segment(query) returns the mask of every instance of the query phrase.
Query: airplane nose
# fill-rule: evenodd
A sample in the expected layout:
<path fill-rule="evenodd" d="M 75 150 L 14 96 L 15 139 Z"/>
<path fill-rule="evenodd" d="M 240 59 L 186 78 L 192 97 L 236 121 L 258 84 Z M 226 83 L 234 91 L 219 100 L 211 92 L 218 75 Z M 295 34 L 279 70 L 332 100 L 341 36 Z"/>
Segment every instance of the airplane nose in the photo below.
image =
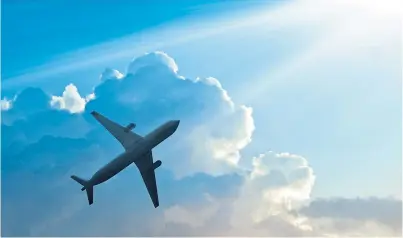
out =
<path fill-rule="evenodd" d="M 175 120 L 173 121 L 175 126 L 178 127 L 180 122 L 180 120 Z"/>

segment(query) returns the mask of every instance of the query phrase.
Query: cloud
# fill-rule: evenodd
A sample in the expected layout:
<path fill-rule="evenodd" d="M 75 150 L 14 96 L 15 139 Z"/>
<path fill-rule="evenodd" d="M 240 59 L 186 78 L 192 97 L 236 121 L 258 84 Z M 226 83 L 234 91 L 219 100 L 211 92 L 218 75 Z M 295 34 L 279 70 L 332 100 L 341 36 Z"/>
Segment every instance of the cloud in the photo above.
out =
<path fill-rule="evenodd" d="M 268 152 L 255 158 L 255 162 L 252 170 L 242 176 L 242 182 L 236 186 L 236 192 L 226 197 L 218 197 L 203 193 L 198 193 L 202 199 L 192 204 L 178 204 L 171 206 L 164 211 L 164 222 L 155 224 L 157 232 L 151 234 L 158 236 L 241 236 L 351 236 L 356 235 L 365 237 L 379 235 L 397 236 L 401 234 L 401 201 L 385 199 L 376 199 L 382 205 L 375 209 L 372 205 L 361 204 L 361 200 L 354 203 L 354 199 L 343 199 L 344 203 L 352 203 L 354 208 L 350 209 L 354 214 L 356 209 L 365 209 L 364 216 L 356 215 L 341 217 L 336 214 L 328 214 L 319 212 L 323 217 L 307 212 L 311 209 L 316 210 L 315 199 L 310 205 L 310 195 L 315 177 L 305 158 L 287 153 L 280 153 Z M 389 213 L 387 220 L 374 219 L 374 215 L 382 218 L 385 212 Z M 340 210 L 340 205 L 329 203 L 331 210 Z"/>
<path fill-rule="evenodd" d="M 217 78 L 189 79 L 179 74 L 179 67 L 171 57 L 162 52 L 153 52 L 134 59 L 130 62 L 126 75 L 110 68 L 101 75 L 102 80 L 90 96 L 82 97 L 73 84 L 68 85 L 61 96 L 51 96 L 40 89 L 32 88 L 25 89 L 16 96 L 11 109 L 3 112 L 3 116 L 10 118 L 7 124 L 2 123 L 2 146 L 2 229 L 6 236 L 226 236 L 298 236 L 351 235 L 358 234 L 364 236 L 401 234 L 400 210 L 394 210 L 401 201 L 379 200 L 384 206 L 365 205 L 365 201 L 359 200 L 352 202 L 347 199 L 341 203 L 347 203 L 352 214 L 345 215 L 339 211 L 340 205 L 326 202 L 326 209 L 316 200 L 312 201 L 311 194 L 316 178 L 313 169 L 305 157 L 289 153 L 265 152 L 251 159 L 243 158 L 251 167 L 243 167 L 238 163 L 241 150 L 251 143 L 255 128 L 252 108 L 235 103 Z M 110 134 L 88 114 L 95 109 L 115 121 L 122 124 L 137 122 L 136 132 L 143 135 L 168 119 L 181 119 L 181 125 L 173 136 L 153 150 L 154 157 L 163 161 L 163 166 L 156 171 L 161 206 L 157 209 L 153 208 L 145 187 L 135 167 L 131 166 L 109 181 L 95 188 L 95 204 L 88 206 L 85 194 L 80 191 L 80 186 L 68 177 L 72 174 L 87 177 L 123 150 Z"/>
<path fill-rule="evenodd" d="M 52 96 L 50 103 L 51 106 L 58 109 L 62 110 L 66 110 L 72 113 L 76 113 L 83 112 L 85 108 L 86 103 L 91 100 L 95 98 L 95 94 L 90 94 L 84 98 L 81 97 L 76 86 L 74 84 L 70 84 L 66 86 L 62 96 Z"/>
<path fill-rule="evenodd" d="M 280 153 L 268 152 L 253 159 L 253 166 L 252 170 L 242 174 L 242 182 L 238 189 L 237 195 L 224 199 L 218 199 L 213 197 L 203 205 L 195 207 L 177 206 L 169 210 L 168 221 L 192 227 L 203 227 L 204 230 L 209 230 L 212 225 L 209 221 L 217 219 L 224 209 L 228 215 L 224 221 L 221 221 L 225 228 L 220 230 L 213 229 L 214 232 L 218 232 L 219 235 L 228 236 L 240 235 L 247 236 L 287 235 L 292 236 L 306 234 L 308 229 L 306 225 L 300 221 L 304 220 L 297 213 L 298 209 L 302 207 L 309 202 L 310 196 L 315 178 L 312 169 L 308 164 L 306 159 L 300 156 L 287 153 Z M 192 231 L 186 232 L 186 235 L 201 235 Z M 190 214 L 197 214 L 191 219 L 186 217 Z M 206 233 L 209 235 L 217 235 L 217 233 Z M 265 227 L 266 222 L 270 227 Z M 202 208 L 204 212 L 198 212 Z M 205 222 L 201 226 L 201 221 Z"/>
<path fill-rule="evenodd" d="M 165 222 L 181 224 L 185 224 L 191 227 L 201 227 L 218 211 L 219 205 L 212 199 L 206 198 L 210 203 L 201 205 L 199 204 L 193 205 L 193 209 L 186 209 L 181 206 L 177 205 L 170 207 L 164 211 L 164 216 Z M 189 212 L 196 209 L 200 211 L 197 213 Z M 205 196 L 209 196 L 207 193 Z"/>
<path fill-rule="evenodd" d="M 171 159 L 167 161 L 166 166 L 173 170 L 177 176 L 185 176 L 200 172 L 217 175 L 223 174 L 233 169 L 237 164 L 240 158 L 239 151 L 251 141 L 252 134 L 255 128 L 252 113 L 252 108 L 242 105 L 236 105 L 229 96 L 227 92 L 217 79 L 211 77 L 202 79 L 190 79 L 178 74 L 178 67 L 173 59 L 163 52 L 154 52 L 135 59 L 129 64 L 127 73 L 123 79 L 113 78 L 106 80 L 94 89 L 96 99 L 89 102 L 86 106 L 88 111 L 101 109 L 105 115 L 116 115 L 113 119 L 127 123 L 127 119 L 132 118 L 139 126 L 144 125 L 161 123 L 165 120 L 176 118 L 181 119 L 181 126 L 175 134 L 175 140 L 170 147 L 163 147 L 166 155 L 172 155 Z M 182 156 L 188 158 L 183 161 Z M 117 116 L 116 109 L 120 112 Z M 179 158 L 177 154 L 183 155 Z"/>
<path fill-rule="evenodd" d="M 249 176 L 246 177 L 244 185 L 241 194 L 236 202 L 239 216 L 234 216 L 233 226 L 242 226 L 243 220 L 237 220 L 237 218 L 245 216 L 244 212 L 249 215 L 251 221 L 258 223 L 273 215 L 280 215 L 289 211 L 296 210 L 309 200 L 315 179 L 312 168 L 308 164 L 306 159 L 301 156 L 285 153 L 280 153 L 268 152 L 252 159 L 253 168 Z"/>
<path fill-rule="evenodd" d="M 48 179 L 61 183 L 59 192 L 71 188 L 63 182 L 69 176 L 68 171 L 79 167 L 75 163 L 82 165 L 75 158 L 85 159 L 94 156 L 97 160 L 91 160 L 95 165 L 87 171 L 92 171 L 103 164 L 121 148 L 107 132 L 88 115 L 91 110 L 97 110 L 122 124 L 131 118 L 139 125 L 139 131 L 149 131 L 167 119 L 178 118 L 182 119 L 181 130 L 171 143 L 179 146 L 165 152 L 165 158 L 173 158 L 165 163 L 167 169 L 175 167 L 175 163 L 182 163 L 180 169 L 174 172 L 174 176 L 166 181 L 173 181 L 169 188 L 186 181 L 183 171 L 197 181 L 187 185 L 188 189 L 209 180 L 213 183 L 220 184 L 219 177 L 195 176 L 221 160 L 239 155 L 239 150 L 249 142 L 253 129 L 252 109 L 234 104 L 218 80 L 212 78 L 191 80 L 177 74 L 178 67 L 172 58 L 161 52 L 154 52 L 133 60 L 129 66 L 128 74 L 123 77 L 110 77 L 104 79 L 101 84 L 94 88 L 93 100 L 85 100 L 73 84 L 68 85 L 61 96 L 51 96 L 39 89 L 33 88 L 26 89 L 17 96 L 14 110 L 22 113 L 21 118 L 15 119 L 8 127 L 9 145 L 4 147 L 5 154 L 3 158 L 7 163 L 7 175 L 18 181 L 36 171 L 31 181 L 36 184 L 43 184 L 36 197 L 30 200 L 29 205 L 38 209 L 43 207 L 42 201 L 52 200 L 65 206 L 71 207 L 70 203 L 63 198 L 67 194 L 62 192 L 54 194 L 49 189 L 50 183 L 44 183 Z M 27 232 L 31 234 L 39 234 L 58 225 L 49 221 L 51 217 L 63 213 L 63 222 L 67 222 L 72 215 L 66 215 L 61 209 L 49 208 L 51 215 L 41 215 L 33 211 L 36 218 L 26 218 Z M 188 195 L 186 200 L 178 197 L 186 205 L 188 198 L 195 197 L 189 201 L 197 201 L 199 194 L 207 193 L 214 195 L 225 190 L 221 188 L 210 189 L 204 185 L 192 195 Z M 191 134 L 193 140 L 204 141 L 209 144 L 199 152 L 193 141 L 180 140 L 187 134 Z M 81 143 L 86 146 L 95 145 L 99 148 L 91 156 L 85 148 L 78 147 L 73 154 L 66 149 L 70 147 L 76 148 Z M 18 207 L 24 201 L 15 201 L 10 191 L 4 201 L 8 204 L 16 204 L 12 208 Z M 202 167 L 196 163 L 191 167 L 192 162 L 186 162 L 187 155 L 192 156 L 192 161 L 205 160 Z M 214 115 L 214 120 L 204 125 L 204 116 Z M 242 122 L 249 120 L 252 129 L 242 129 Z M 198 134 L 193 124 L 205 129 L 204 134 Z M 33 101 L 38 101 L 36 111 L 29 107 Z M 228 128 L 218 126 L 220 121 L 227 121 Z M 240 132 L 233 132 L 230 126 L 240 126 Z M 17 143 L 19 149 L 15 150 L 8 146 Z M 138 190 L 144 189 L 144 185 L 139 181 Z M 182 172 L 182 180 L 173 179 Z M 216 170 L 223 174 L 225 166 Z M 177 151 L 181 151 L 184 157 L 178 157 Z M 66 164 L 62 157 L 72 162 Z M 162 157 L 157 150 L 155 157 Z M 114 75 L 122 75 L 113 69 Z M 30 186 L 23 183 L 19 187 Z M 49 178 L 49 173 L 56 177 Z M 27 194 L 33 190 L 26 189 Z M 76 189 L 73 183 L 72 192 Z M 63 157 L 57 154 L 63 152 Z M 194 113 L 190 118 L 189 112 Z M 148 194 L 145 199 L 149 202 Z M 209 155 L 216 155 L 211 159 Z M 11 184 L 7 188 L 14 188 Z"/>
<path fill-rule="evenodd" d="M 135 75 L 138 71 L 146 67 L 150 67 L 164 65 L 165 67 L 160 69 L 164 70 L 168 70 L 172 72 L 173 74 L 177 74 L 178 72 L 178 67 L 176 63 L 173 58 L 169 57 L 166 53 L 158 51 L 151 53 L 147 53 L 141 57 L 133 59 L 131 63 L 128 68 L 127 73 Z"/>
<path fill-rule="evenodd" d="M 109 68 L 106 68 L 102 74 L 100 76 L 100 80 L 103 81 L 110 79 L 121 79 L 125 76 L 117 70 Z"/>
<path fill-rule="evenodd" d="M 32 87 L 28 87 L 20 92 L 14 97 L 12 111 L 21 115 L 21 116 L 25 116 L 33 114 L 42 111 L 48 110 L 50 107 L 50 97 L 47 93 L 40 89 Z"/>
<path fill-rule="evenodd" d="M 355 222 L 353 223 L 362 222 L 370 226 L 374 226 L 383 227 L 393 232 L 397 233 L 401 232 L 402 226 L 402 214 L 397 211 L 402 211 L 402 202 L 394 199 L 364 198 L 349 199 L 343 198 L 335 198 L 331 199 L 319 199 L 311 202 L 308 206 L 301 209 L 300 212 L 305 215 L 313 218 L 326 220 L 330 218 L 337 220 L 338 224 L 345 220 Z M 347 229 L 353 230 L 354 227 L 349 226 L 345 228 Z M 348 226 L 346 222 L 345 226 Z"/>
<path fill-rule="evenodd" d="M 6 98 L 0 100 L 1 111 L 5 111 L 10 109 L 12 105 L 12 101 L 11 100 L 7 100 Z"/>
<path fill-rule="evenodd" d="M 2 140 L 3 150 L 7 152 L 8 150 L 7 146 L 12 145 L 20 147 L 36 141 L 47 135 L 77 138 L 84 136 L 89 131 L 89 126 L 85 119 L 78 115 L 70 115 L 70 113 L 66 111 L 53 110 L 51 103 L 51 95 L 38 88 L 28 87 L 15 95 L 12 107 L 8 110 L 2 112 L 2 137 L 8 140 Z M 75 127 L 75 130 L 70 129 Z"/>

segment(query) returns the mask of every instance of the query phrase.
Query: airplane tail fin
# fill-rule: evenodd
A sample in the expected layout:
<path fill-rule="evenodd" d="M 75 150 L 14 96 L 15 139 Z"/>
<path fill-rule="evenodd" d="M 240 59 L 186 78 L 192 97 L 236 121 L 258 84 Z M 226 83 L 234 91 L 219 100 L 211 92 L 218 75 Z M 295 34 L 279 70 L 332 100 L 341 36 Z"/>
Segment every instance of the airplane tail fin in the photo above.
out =
<path fill-rule="evenodd" d="M 78 177 L 74 175 L 72 175 L 71 178 L 83 186 L 84 187 L 80 190 L 82 191 L 86 190 L 87 194 L 87 198 L 88 198 L 89 205 L 93 204 L 93 186 L 88 182 L 89 181 Z"/>

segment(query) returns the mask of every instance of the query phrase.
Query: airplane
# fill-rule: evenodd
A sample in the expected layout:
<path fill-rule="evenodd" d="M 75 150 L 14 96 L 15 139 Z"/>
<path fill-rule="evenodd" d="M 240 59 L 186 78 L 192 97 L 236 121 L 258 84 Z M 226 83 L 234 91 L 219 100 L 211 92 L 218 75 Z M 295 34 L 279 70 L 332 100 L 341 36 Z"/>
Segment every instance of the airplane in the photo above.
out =
<path fill-rule="evenodd" d="M 71 178 L 83 186 L 81 190 L 82 191 L 86 190 L 89 205 L 93 204 L 93 190 L 94 186 L 98 185 L 110 179 L 127 167 L 132 164 L 136 165 L 141 175 L 149 194 L 155 208 L 159 206 L 158 194 L 155 174 L 155 170 L 163 163 L 159 160 L 153 162 L 152 149 L 172 135 L 178 128 L 180 121 L 178 120 L 171 120 L 165 123 L 144 137 L 137 134 L 132 131 L 137 125 L 133 123 L 130 123 L 125 127 L 107 118 L 96 111 L 92 111 L 91 113 L 93 117 L 117 139 L 124 148 L 124 152 L 117 156 L 117 157 L 101 168 L 88 180 L 72 175 Z"/>

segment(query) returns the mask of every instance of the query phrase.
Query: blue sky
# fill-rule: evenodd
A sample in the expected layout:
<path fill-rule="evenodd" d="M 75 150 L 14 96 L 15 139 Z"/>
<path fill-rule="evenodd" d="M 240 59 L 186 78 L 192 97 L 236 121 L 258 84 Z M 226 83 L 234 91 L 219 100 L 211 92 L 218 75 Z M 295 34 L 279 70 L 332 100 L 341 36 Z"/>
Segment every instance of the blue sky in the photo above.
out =
<path fill-rule="evenodd" d="M 21 236 L 62 235 L 84 236 L 99 235 L 247 235 L 284 236 L 336 234 L 341 235 L 401 235 L 401 204 L 402 169 L 401 156 L 401 34 L 399 1 L 390 0 L 382 4 L 372 1 L 321 3 L 310 1 L 176 1 L 170 2 L 153 0 L 146 3 L 134 2 L 112 3 L 108 1 L 77 3 L 54 1 L 36 3 L 25 1 L 2 1 L 2 10 L 2 226 L 4 234 Z M 88 207 L 84 196 L 69 177 L 71 173 L 89 177 L 93 172 L 120 152 L 121 148 L 88 113 L 94 109 L 121 123 L 136 122 L 136 132 L 143 135 L 168 119 L 181 118 L 181 126 L 175 136 L 155 149 L 155 154 L 163 163 L 157 176 L 162 204 L 160 209 L 153 210 L 137 171 L 128 168 L 120 175 L 95 190 L 95 206 Z M 31 212 L 18 227 L 18 211 L 23 208 Z M 107 215 L 116 219 L 117 224 L 106 224 L 101 215 Z M 337 203 L 349 208 L 342 212 L 337 209 Z M 216 221 L 225 221 L 222 227 L 215 226 Z M 111 233 L 110 227 L 117 226 L 116 233 Z M 194 218 L 194 211 L 203 211 Z M 374 206 L 378 209 L 363 213 Z"/>

